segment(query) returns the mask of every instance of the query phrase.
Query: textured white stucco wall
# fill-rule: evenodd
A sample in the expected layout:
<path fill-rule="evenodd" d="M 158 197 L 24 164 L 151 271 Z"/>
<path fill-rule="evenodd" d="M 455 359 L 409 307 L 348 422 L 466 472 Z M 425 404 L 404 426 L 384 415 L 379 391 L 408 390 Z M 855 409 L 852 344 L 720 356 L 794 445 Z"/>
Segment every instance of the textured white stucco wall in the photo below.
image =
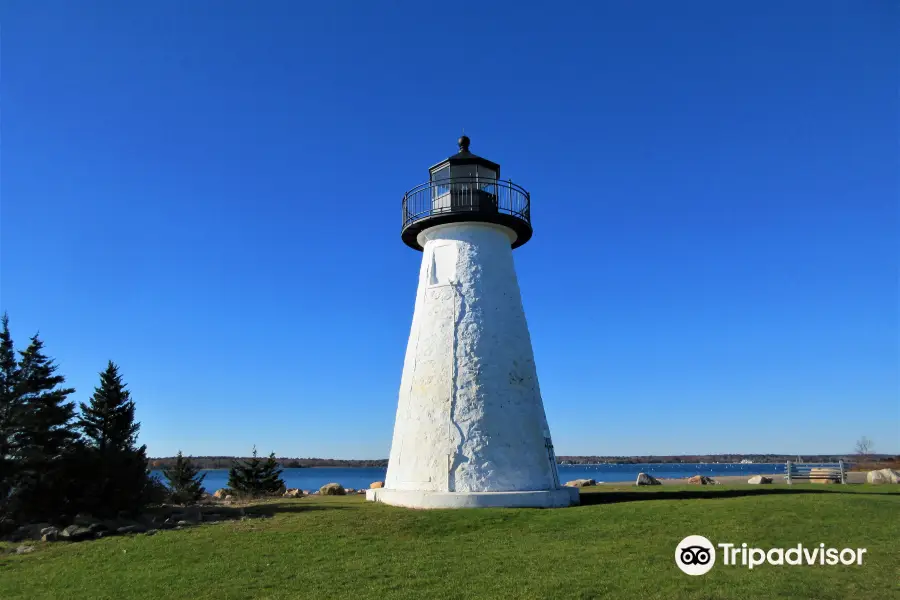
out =
<path fill-rule="evenodd" d="M 560 488 L 529 336 L 510 246 L 513 233 L 504 227 L 467 222 L 433 227 L 419 236 L 425 242 L 412 326 L 404 366 L 385 489 L 445 492 L 484 492 L 550 490 Z"/>

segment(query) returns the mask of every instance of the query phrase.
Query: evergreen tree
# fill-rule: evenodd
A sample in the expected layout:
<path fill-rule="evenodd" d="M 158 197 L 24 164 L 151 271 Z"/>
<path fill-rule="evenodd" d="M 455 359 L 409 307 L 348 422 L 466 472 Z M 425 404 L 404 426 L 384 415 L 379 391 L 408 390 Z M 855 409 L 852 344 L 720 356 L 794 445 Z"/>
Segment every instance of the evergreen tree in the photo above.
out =
<path fill-rule="evenodd" d="M 22 351 L 15 380 L 12 414 L 18 413 L 20 417 L 14 417 L 17 429 L 13 434 L 14 461 L 17 473 L 14 479 L 14 505 L 22 516 L 54 519 L 72 504 L 67 492 L 71 487 L 71 473 L 68 468 L 69 459 L 79 437 L 73 427 L 75 410 L 74 403 L 65 401 L 75 389 L 59 387 L 66 381 L 64 377 L 56 373 L 57 367 L 52 359 L 44 354 L 42 341 L 35 334 L 26 350 Z M 2 360 L 8 363 L 8 356 L 2 355 Z M 0 344 L 8 346 L 3 339 Z"/>
<path fill-rule="evenodd" d="M 253 497 L 277 493 L 286 486 L 280 476 L 281 471 L 273 453 L 264 461 L 258 457 L 257 450 L 254 445 L 251 459 L 244 461 L 235 461 L 229 472 L 228 487 L 237 494 Z"/>
<path fill-rule="evenodd" d="M 184 458 L 181 451 L 179 451 L 174 464 L 163 469 L 163 474 L 171 490 L 172 501 L 179 503 L 195 502 L 200 499 L 203 493 L 202 483 L 205 478 L 205 474 L 199 475 L 199 469 L 195 467 L 190 458 Z"/>
<path fill-rule="evenodd" d="M 23 415 L 21 397 L 18 391 L 18 382 L 19 372 L 9 326 L 8 315 L 4 313 L 0 322 L 2 329 L 0 333 L 0 519 L 7 515 L 17 471 L 15 437 L 20 429 Z"/>
<path fill-rule="evenodd" d="M 106 370 L 100 374 L 100 386 L 96 388 L 88 404 L 80 403 L 81 414 L 78 423 L 86 444 L 84 458 L 89 469 L 85 474 L 87 478 L 85 489 L 85 508 L 98 515 L 137 510 L 144 504 L 150 481 L 147 465 L 146 446 L 136 447 L 140 424 L 135 421 L 135 405 L 116 365 L 110 360 Z"/>
<path fill-rule="evenodd" d="M 263 494 L 274 494 L 283 493 L 285 489 L 285 483 L 281 477 L 282 470 L 276 460 L 274 452 L 273 451 L 262 465 L 261 489 Z"/>

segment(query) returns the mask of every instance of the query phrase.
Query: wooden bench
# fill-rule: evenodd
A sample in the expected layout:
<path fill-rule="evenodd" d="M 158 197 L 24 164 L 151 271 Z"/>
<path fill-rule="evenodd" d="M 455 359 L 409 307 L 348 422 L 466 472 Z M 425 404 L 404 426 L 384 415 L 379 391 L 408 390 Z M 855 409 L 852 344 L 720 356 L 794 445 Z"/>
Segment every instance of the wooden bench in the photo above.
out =
<path fill-rule="evenodd" d="M 787 460 L 785 472 L 785 477 L 788 484 L 792 484 L 796 480 L 803 480 L 811 482 L 822 482 L 833 481 L 837 483 L 846 483 L 846 471 L 843 460 L 837 463 L 815 464 L 797 463 Z"/>

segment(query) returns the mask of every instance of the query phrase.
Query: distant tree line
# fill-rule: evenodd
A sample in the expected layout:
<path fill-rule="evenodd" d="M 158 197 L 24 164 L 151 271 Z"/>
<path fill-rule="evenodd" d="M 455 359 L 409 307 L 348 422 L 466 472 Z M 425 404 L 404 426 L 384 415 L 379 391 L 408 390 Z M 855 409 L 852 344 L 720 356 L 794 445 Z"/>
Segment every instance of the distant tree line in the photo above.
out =
<path fill-rule="evenodd" d="M 389 459 L 351 460 L 315 458 L 278 457 L 274 459 L 282 468 L 333 467 L 386 467 Z M 235 461 L 246 461 L 252 457 L 216 456 L 196 456 L 191 458 L 193 464 L 202 469 L 230 469 Z M 163 469 L 175 463 L 177 457 L 150 458 L 149 465 L 151 469 Z"/>
<path fill-rule="evenodd" d="M 560 465 L 604 464 L 671 463 L 675 464 L 702 463 L 738 463 L 745 459 L 751 460 L 755 463 L 782 463 L 788 461 L 797 461 L 798 454 L 720 454 L 718 455 L 657 455 L 635 456 L 558 456 L 557 460 Z M 855 462 L 860 457 L 850 454 L 819 454 L 815 455 L 801 455 L 800 459 L 805 462 L 815 463 L 836 462 L 840 460 L 847 462 Z M 869 455 L 869 458 L 889 459 L 891 455 Z"/>

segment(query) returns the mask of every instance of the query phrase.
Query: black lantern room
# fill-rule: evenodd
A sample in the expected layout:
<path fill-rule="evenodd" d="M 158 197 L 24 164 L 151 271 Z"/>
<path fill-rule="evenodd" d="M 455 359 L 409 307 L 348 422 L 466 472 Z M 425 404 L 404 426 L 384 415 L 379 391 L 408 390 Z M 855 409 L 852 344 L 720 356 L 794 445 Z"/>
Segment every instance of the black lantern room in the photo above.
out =
<path fill-rule="evenodd" d="M 416 238 L 420 232 L 436 225 L 459 222 L 487 222 L 506 226 L 516 234 L 517 238 L 512 244 L 513 248 L 519 247 L 530 239 L 532 232 L 530 220 L 530 197 L 527 191 L 510 181 L 500 181 L 500 165 L 491 161 L 473 154 L 469 151 L 470 139 L 464 135 L 458 139 L 459 152 L 429 168 L 429 181 L 414 188 L 405 194 L 403 200 L 403 223 L 401 237 L 408 246 L 418 250 L 423 249 Z"/>

